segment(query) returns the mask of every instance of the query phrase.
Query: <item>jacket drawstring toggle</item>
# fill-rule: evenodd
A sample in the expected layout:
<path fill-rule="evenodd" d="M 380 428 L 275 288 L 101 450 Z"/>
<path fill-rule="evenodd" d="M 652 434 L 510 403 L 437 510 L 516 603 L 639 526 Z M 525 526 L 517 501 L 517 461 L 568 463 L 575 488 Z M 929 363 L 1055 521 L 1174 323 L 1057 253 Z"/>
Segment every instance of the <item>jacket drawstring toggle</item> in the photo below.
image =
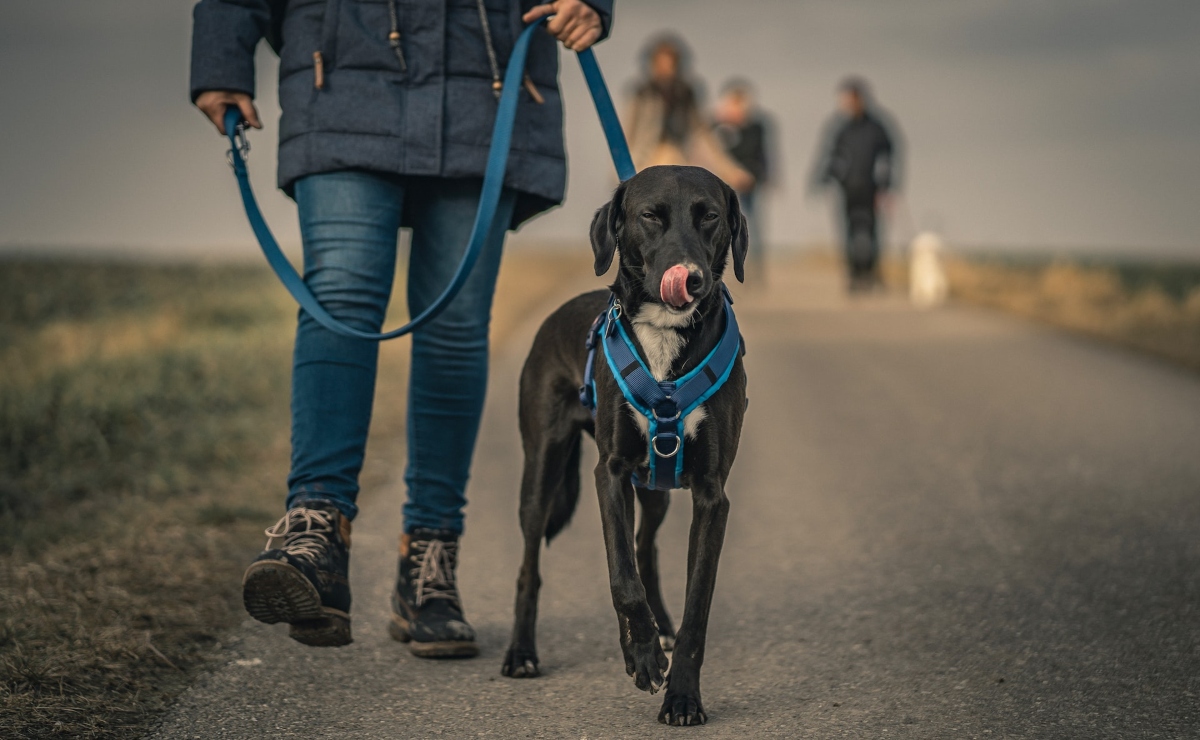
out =
<path fill-rule="evenodd" d="M 401 72 L 407 72 L 407 66 L 401 44 L 402 37 L 399 30 L 398 15 L 396 4 L 396 0 L 389 0 L 388 5 L 391 28 L 388 37 L 389 45 L 393 51 L 399 63 Z"/>

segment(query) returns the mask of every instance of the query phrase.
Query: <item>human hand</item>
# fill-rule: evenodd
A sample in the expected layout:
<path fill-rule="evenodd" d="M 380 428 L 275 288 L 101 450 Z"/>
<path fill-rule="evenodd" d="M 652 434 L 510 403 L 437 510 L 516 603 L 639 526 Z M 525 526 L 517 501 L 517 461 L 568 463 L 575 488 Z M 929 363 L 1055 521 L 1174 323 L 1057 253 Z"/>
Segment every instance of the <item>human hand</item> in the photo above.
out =
<path fill-rule="evenodd" d="M 263 128 L 250 95 L 242 92 L 222 90 L 210 90 L 202 93 L 196 99 L 195 104 L 213 123 L 221 135 L 227 135 L 224 124 L 224 117 L 226 109 L 230 106 L 236 106 L 240 111 L 244 119 L 254 128 Z"/>
<path fill-rule="evenodd" d="M 552 2 L 534 7 L 521 18 L 527 24 L 549 15 L 555 15 L 547 24 L 547 30 L 570 50 L 580 52 L 592 46 L 601 36 L 603 28 L 599 14 L 582 0 L 556 0 Z"/>

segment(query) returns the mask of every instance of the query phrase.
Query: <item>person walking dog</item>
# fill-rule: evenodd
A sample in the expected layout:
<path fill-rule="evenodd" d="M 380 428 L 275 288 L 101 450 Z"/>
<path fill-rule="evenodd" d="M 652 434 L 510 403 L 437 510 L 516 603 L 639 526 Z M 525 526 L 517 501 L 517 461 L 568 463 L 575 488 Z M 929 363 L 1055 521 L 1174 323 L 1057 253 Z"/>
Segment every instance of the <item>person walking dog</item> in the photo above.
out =
<path fill-rule="evenodd" d="M 886 210 L 891 196 L 899 186 L 899 159 L 895 128 L 886 115 L 872 103 L 866 81 L 855 76 L 843 81 L 838 89 L 839 114 L 826 126 L 823 144 L 814 173 L 814 185 L 819 187 L 834 182 L 841 192 L 844 222 L 844 246 L 850 291 L 869 289 L 879 284 L 878 263 L 880 249 L 877 223 L 879 210 Z"/>
<path fill-rule="evenodd" d="M 297 203 L 303 245 L 304 281 L 333 317 L 357 330 L 378 332 L 391 294 L 400 227 L 412 228 L 407 298 L 410 315 L 420 314 L 450 281 L 466 246 L 478 202 L 504 68 L 523 25 L 553 14 L 529 51 L 503 193 L 488 241 L 466 284 L 442 314 L 413 333 L 408 412 L 407 494 L 390 633 L 421 657 L 473 656 L 479 651 L 456 584 L 458 544 L 464 523 L 465 490 L 484 401 L 488 364 L 488 325 L 505 232 L 562 201 L 566 182 L 556 39 L 573 52 L 586 49 L 610 33 L 614 0 L 477 0 L 473 2 L 324 0 L 201 0 L 195 5 L 190 89 L 192 101 L 224 135 L 224 110 L 235 105 L 250 127 L 263 127 L 255 108 L 255 47 L 263 38 L 280 55 L 278 186 Z M 378 343 L 334 334 L 301 310 L 295 342 L 292 384 L 292 455 L 284 516 L 267 531 L 267 546 L 244 574 L 243 595 L 247 611 L 261 622 L 290 624 L 290 637 L 306 645 L 335 646 L 351 643 L 348 571 L 351 527 L 372 410 Z"/>

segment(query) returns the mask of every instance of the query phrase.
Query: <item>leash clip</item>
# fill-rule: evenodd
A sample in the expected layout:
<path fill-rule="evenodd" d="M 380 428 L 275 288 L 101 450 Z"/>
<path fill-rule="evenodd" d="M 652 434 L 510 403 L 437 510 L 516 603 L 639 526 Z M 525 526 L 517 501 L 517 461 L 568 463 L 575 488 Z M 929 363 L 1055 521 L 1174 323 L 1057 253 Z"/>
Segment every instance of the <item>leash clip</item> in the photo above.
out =
<path fill-rule="evenodd" d="M 612 336 L 617 329 L 622 312 L 622 308 L 620 302 L 614 298 L 613 302 L 606 311 L 605 315 L 607 318 L 605 322 L 604 331 L 605 336 Z"/>
<path fill-rule="evenodd" d="M 251 149 L 249 140 L 246 134 L 246 125 L 244 121 L 239 121 L 235 128 L 233 139 L 234 143 L 242 161 L 247 160 Z M 231 167 L 235 167 L 234 154 L 234 149 L 232 148 L 226 151 L 227 164 Z"/>

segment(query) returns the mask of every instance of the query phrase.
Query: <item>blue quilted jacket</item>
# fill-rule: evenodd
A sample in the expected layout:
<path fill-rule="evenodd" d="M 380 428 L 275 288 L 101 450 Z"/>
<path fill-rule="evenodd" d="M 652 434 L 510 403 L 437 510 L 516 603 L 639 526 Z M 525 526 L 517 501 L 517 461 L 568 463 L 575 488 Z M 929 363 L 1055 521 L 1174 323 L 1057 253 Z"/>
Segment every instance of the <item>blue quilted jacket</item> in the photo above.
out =
<path fill-rule="evenodd" d="M 280 57 L 279 98 L 281 107 L 278 184 L 289 195 L 296 180 L 308 174 L 349 169 L 361 169 L 401 175 L 445 177 L 482 177 L 497 105 L 492 87 L 493 77 L 477 0 L 394 0 L 403 64 L 389 43 L 392 24 L 388 0 L 201 0 L 195 5 L 190 87 L 193 102 L 202 91 L 220 89 L 255 93 L 254 49 L 265 38 Z M 566 170 L 556 41 L 547 33 L 537 33 L 531 45 L 526 70 L 544 101 L 538 104 L 526 90 L 522 92 L 505 184 L 521 193 L 512 226 L 563 201 Z M 492 44 L 502 74 L 522 25 L 521 14 L 539 3 L 534 0 L 485 0 Z M 611 26 L 613 0 L 585 0 L 601 14 L 606 36 Z"/>

